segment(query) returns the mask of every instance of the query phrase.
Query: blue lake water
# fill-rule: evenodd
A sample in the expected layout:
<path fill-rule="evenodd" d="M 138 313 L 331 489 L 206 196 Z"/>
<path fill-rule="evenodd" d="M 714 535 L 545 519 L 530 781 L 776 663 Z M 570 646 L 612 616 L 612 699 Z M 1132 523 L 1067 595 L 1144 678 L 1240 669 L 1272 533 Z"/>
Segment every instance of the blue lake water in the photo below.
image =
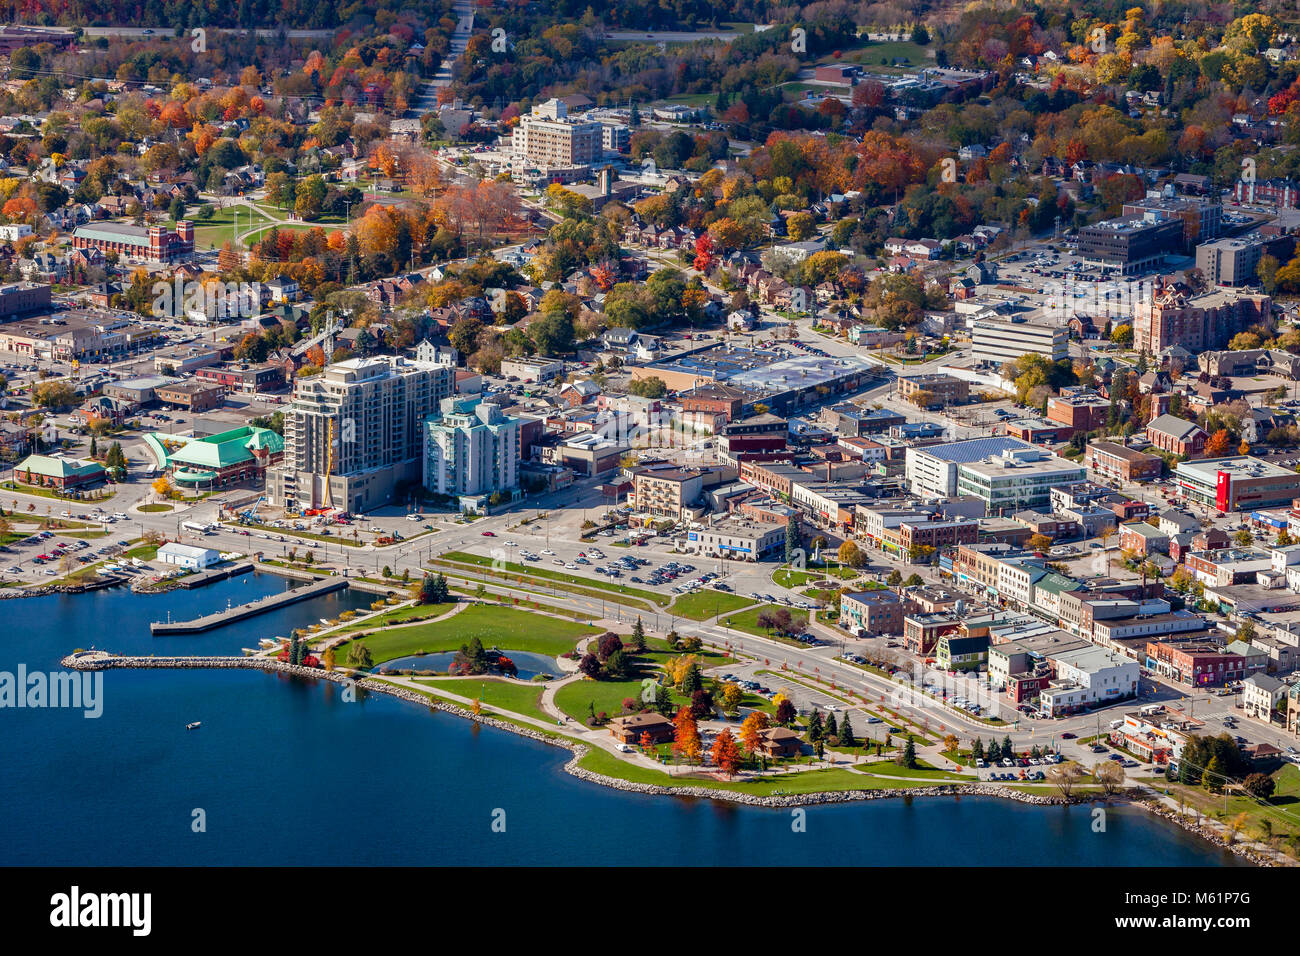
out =
<path fill-rule="evenodd" d="M 1233 865 L 1237 859 L 1137 810 L 1110 809 L 1105 833 L 1095 833 L 1089 808 L 1036 808 L 989 798 L 887 800 L 807 809 L 807 832 L 793 833 L 790 812 L 630 794 L 588 784 L 561 772 L 568 752 L 376 694 L 348 703 L 335 684 L 251 671 L 110 671 L 103 675 L 103 717 L 89 720 L 74 710 L 0 709 L 1 864 L 251 864 L 928 865 Z M 149 620 L 194 616 L 285 587 L 278 577 L 251 575 L 198 590 L 142 598 L 121 590 L 0 602 L 0 670 L 52 670 L 71 648 L 95 646 L 138 653 L 228 652 L 372 600 L 369 595 L 344 591 L 202 635 L 156 639 L 148 635 Z M 192 832 L 195 809 L 203 812 L 207 832 Z M 492 832 L 495 812 L 505 813 L 506 833 Z"/>

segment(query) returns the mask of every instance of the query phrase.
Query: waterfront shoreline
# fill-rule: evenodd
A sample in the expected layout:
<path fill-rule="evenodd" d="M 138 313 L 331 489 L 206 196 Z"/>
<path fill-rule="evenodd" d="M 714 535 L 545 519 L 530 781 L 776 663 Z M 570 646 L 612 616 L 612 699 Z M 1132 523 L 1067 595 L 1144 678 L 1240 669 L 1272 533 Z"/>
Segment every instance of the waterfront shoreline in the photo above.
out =
<path fill-rule="evenodd" d="M 582 781 L 627 792 L 650 795 L 719 800 L 727 803 L 778 809 L 911 797 L 992 797 L 1040 807 L 1099 803 L 1096 797 L 1031 794 L 978 783 L 962 784 L 942 783 L 931 786 L 817 792 L 763 796 L 707 787 L 649 784 L 612 777 L 582 768 L 579 764 L 592 750 L 578 739 L 530 728 L 501 718 L 474 713 L 459 705 L 372 677 L 356 679 L 348 673 L 304 667 L 269 658 L 221 656 L 169 657 L 112 656 L 102 652 L 77 652 L 64 657 L 61 665 L 74 670 L 135 669 L 248 669 L 356 686 L 371 692 L 382 693 L 413 704 L 571 751 L 571 756 L 561 769 Z M 1112 798 L 1160 817 L 1202 840 L 1258 866 L 1278 866 L 1277 861 L 1264 858 L 1244 844 L 1230 844 L 1218 834 L 1162 806 L 1150 797 L 1131 792 Z"/>

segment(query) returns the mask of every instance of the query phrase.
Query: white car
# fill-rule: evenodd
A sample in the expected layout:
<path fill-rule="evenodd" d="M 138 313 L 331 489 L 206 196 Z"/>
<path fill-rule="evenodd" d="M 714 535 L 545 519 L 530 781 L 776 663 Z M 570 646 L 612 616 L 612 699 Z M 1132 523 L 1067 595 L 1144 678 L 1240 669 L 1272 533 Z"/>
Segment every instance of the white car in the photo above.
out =
<path fill-rule="evenodd" d="M 618 743 L 617 748 L 620 752 L 625 753 L 633 753 L 634 749 L 631 745 L 624 743 Z"/>
<path fill-rule="evenodd" d="M 556 552 L 548 548 L 544 549 L 540 552 L 544 555 L 551 556 L 555 555 Z"/>
<path fill-rule="evenodd" d="M 421 520 L 421 516 L 417 513 L 406 514 L 406 520 L 411 521 L 417 521 Z"/>
<path fill-rule="evenodd" d="M 118 512 L 112 515 L 113 518 L 117 520 L 126 520 L 128 516 L 126 513 Z"/>
<path fill-rule="evenodd" d="M 506 547 L 517 547 L 517 542 L 511 540 L 505 541 Z"/>

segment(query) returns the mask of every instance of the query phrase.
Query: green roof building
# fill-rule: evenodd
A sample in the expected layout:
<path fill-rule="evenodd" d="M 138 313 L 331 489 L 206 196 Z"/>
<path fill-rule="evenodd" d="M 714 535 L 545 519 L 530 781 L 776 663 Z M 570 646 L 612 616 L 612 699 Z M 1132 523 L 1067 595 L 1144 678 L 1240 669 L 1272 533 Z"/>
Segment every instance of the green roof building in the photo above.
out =
<path fill-rule="evenodd" d="M 146 436 L 146 443 L 153 453 L 159 467 L 169 471 L 176 482 L 191 484 L 223 485 L 259 478 L 268 466 L 277 462 L 284 456 L 284 439 L 272 430 L 250 426 L 244 426 L 224 432 L 199 438 L 160 434 Z"/>
<path fill-rule="evenodd" d="M 25 484 L 62 489 L 93 485 L 106 479 L 106 470 L 99 464 L 92 461 L 83 461 L 64 457 L 34 454 L 29 456 L 14 469 L 15 480 Z"/>

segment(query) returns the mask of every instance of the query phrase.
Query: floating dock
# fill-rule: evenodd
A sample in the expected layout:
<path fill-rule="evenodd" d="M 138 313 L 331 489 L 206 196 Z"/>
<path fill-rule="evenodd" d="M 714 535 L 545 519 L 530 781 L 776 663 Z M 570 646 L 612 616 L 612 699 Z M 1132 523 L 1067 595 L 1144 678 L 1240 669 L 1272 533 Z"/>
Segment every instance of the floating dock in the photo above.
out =
<path fill-rule="evenodd" d="M 152 622 L 150 626 L 152 635 L 190 634 L 198 633 L 261 614 L 288 605 L 347 588 L 348 580 L 340 575 L 316 580 L 312 583 L 201 617 L 185 621 Z"/>

